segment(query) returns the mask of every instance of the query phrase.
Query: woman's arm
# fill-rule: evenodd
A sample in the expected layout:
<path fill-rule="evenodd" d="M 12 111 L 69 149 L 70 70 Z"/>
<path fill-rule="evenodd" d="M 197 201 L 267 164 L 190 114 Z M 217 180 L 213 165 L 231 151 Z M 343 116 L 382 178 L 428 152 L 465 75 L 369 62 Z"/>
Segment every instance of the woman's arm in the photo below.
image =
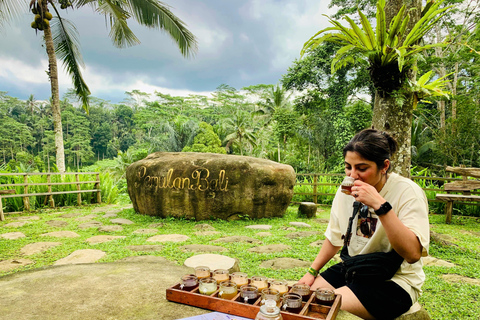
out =
<path fill-rule="evenodd" d="M 397 253 L 401 255 L 408 263 L 415 263 L 421 258 L 422 250 L 422 246 L 419 240 L 415 234 L 403 224 L 392 209 L 386 214 L 379 217 L 380 220 L 384 228 L 390 243 Z M 379 207 L 375 209 L 376 211 Z"/>
<path fill-rule="evenodd" d="M 317 256 L 313 262 L 312 261 L 311 267 L 316 270 L 321 270 L 327 262 L 331 260 L 335 254 L 339 251 L 341 247 L 334 246 L 327 238 L 325 240 Z M 307 272 L 299 281 L 299 283 L 305 283 L 309 285 L 312 285 L 316 277 Z"/>

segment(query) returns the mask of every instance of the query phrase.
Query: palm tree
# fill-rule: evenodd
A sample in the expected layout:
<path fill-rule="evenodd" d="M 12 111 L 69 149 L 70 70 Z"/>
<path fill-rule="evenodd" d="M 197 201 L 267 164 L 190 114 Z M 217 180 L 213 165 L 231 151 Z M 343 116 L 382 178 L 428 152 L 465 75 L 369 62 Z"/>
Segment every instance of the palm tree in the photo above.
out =
<path fill-rule="evenodd" d="M 261 115 L 266 117 L 266 124 L 270 123 L 273 115 L 277 110 L 284 108 L 291 109 L 292 105 L 290 98 L 293 93 L 286 89 L 281 85 L 275 85 L 277 86 L 272 86 L 265 91 L 264 101 L 258 102 L 258 110 L 253 115 Z"/>
<path fill-rule="evenodd" d="M 131 18 L 144 26 L 161 30 L 167 32 L 178 46 L 183 56 L 188 57 L 194 54 L 197 48 L 196 38 L 186 27 L 183 21 L 173 14 L 167 5 L 157 0 L 129 0 L 121 1 L 87 0 L 33 0 L 29 3 L 24 0 L 13 1 L 9 0 L 1 0 L 0 5 L 0 29 L 5 22 L 18 16 L 30 8 L 35 16 L 35 20 L 31 26 L 38 31 L 43 31 L 46 51 L 48 56 L 49 66 L 48 70 L 52 97 L 51 107 L 54 123 L 57 168 L 61 172 L 65 172 L 65 162 L 59 93 L 57 62 L 57 55 L 62 62 L 67 72 L 71 76 L 77 97 L 82 101 L 84 109 L 88 112 L 88 99 L 90 92 L 82 76 L 80 68 L 84 64 L 79 49 L 79 43 L 78 34 L 73 23 L 63 18 L 60 13 L 60 9 L 73 8 L 80 8 L 87 5 L 91 6 L 94 11 L 104 15 L 110 29 L 109 35 L 115 47 L 122 48 L 139 44 L 139 40 L 128 26 L 127 20 Z M 51 8 L 55 16 L 50 13 Z"/>
<path fill-rule="evenodd" d="M 237 110 L 233 117 L 224 119 L 223 124 L 227 133 L 229 133 L 223 141 L 227 143 L 225 148 L 228 153 L 231 145 L 237 145 L 240 150 L 241 155 L 243 156 L 243 151 L 246 145 L 252 147 L 256 147 L 256 137 L 254 134 L 254 130 L 251 126 L 252 121 L 249 113 L 241 110 Z"/>

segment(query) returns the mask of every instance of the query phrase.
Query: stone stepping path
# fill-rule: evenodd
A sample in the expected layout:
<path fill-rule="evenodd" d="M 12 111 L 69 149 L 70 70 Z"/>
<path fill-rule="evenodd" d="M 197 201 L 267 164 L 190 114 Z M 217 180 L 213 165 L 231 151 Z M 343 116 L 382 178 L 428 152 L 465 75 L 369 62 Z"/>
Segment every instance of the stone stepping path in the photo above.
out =
<path fill-rule="evenodd" d="M 102 226 L 98 228 L 98 231 L 101 232 L 118 232 L 123 231 L 123 227 L 119 225 L 108 225 L 106 226 Z"/>
<path fill-rule="evenodd" d="M 194 228 L 202 231 L 214 231 L 215 229 L 214 227 L 208 224 L 198 224 L 197 226 L 196 224 Z"/>
<path fill-rule="evenodd" d="M 66 218 L 73 218 L 78 217 L 82 214 L 78 213 L 67 213 L 69 214 L 64 214 L 59 217 Z"/>
<path fill-rule="evenodd" d="M 428 257 L 422 257 L 422 261 L 424 266 L 434 266 L 451 267 L 455 267 L 455 264 L 448 262 L 444 260 L 438 259 L 431 256 L 426 256 Z"/>
<path fill-rule="evenodd" d="M 132 246 L 127 246 L 126 248 L 133 251 L 138 252 L 151 252 L 160 251 L 164 248 L 163 247 L 162 245 L 136 245 Z"/>
<path fill-rule="evenodd" d="M 311 228 L 311 225 L 303 222 L 290 222 L 289 225 L 291 225 L 295 227 Z"/>
<path fill-rule="evenodd" d="M 198 236 L 211 236 L 216 235 L 221 233 L 217 231 L 199 231 L 194 233 L 194 234 Z"/>
<path fill-rule="evenodd" d="M 315 241 L 309 244 L 309 246 L 317 247 L 321 247 L 323 244 L 325 240 L 320 239 L 320 240 Z"/>
<path fill-rule="evenodd" d="M 13 222 L 5 224 L 3 227 L 10 228 L 17 228 L 22 227 L 27 224 L 31 222 L 28 221 L 20 221 L 16 222 Z"/>
<path fill-rule="evenodd" d="M 44 222 L 51 227 L 60 228 L 68 226 L 69 222 L 57 219 L 60 217 L 75 220 L 82 223 L 78 225 L 79 229 L 97 228 L 98 232 L 119 232 L 124 231 L 123 225 L 133 225 L 134 221 L 116 217 L 123 209 L 114 210 L 102 208 L 83 216 L 79 213 L 73 213 L 51 216 L 56 219 Z M 216 252 L 225 252 L 229 250 L 221 246 L 192 244 L 179 247 L 182 251 L 199 253 L 185 261 L 185 265 L 189 267 L 204 265 L 209 266 L 212 270 L 221 268 L 231 270 L 231 272 L 240 270 L 237 260 L 222 254 L 212 254 Z M 274 236 L 276 233 L 267 231 L 272 229 L 272 225 L 249 225 L 244 228 L 261 231 L 256 233 L 255 237 L 243 236 L 224 236 L 213 240 L 212 243 L 244 243 L 256 245 L 247 251 L 260 254 L 267 254 L 292 250 L 290 246 L 282 244 L 261 245 L 262 241 L 257 238 Z M 149 242 L 183 242 L 191 238 L 181 234 L 168 234 L 154 235 L 166 225 L 162 223 L 153 223 L 147 228 L 134 230 L 130 234 L 139 235 L 153 235 L 144 241 Z M 55 265 L 86 263 L 93 263 L 103 258 L 107 254 L 101 250 L 89 249 L 78 250 L 55 262 Z M 311 228 L 311 225 L 303 222 L 292 222 L 287 226 L 275 227 L 279 230 L 290 231 L 284 236 L 289 239 L 293 239 L 316 236 L 316 240 L 308 245 L 315 247 L 321 247 L 324 241 L 318 237 L 323 235 L 323 231 L 295 231 L 299 228 Z M 310 261 L 288 258 L 277 258 L 261 262 L 260 268 L 281 269 L 308 268 Z M 38 242 L 25 245 L 18 252 L 24 256 L 29 256 L 43 253 L 54 247 L 62 245 L 62 242 Z M 36 263 L 30 259 L 18 258 L 0 261 L 0 271 L 7 271 Z M 113 241 L 126 238 L 125 235 L 97 235 L 83 240 L 92 245 Z M 211 225 L 207 223 L 194 225 L 195 236 L 213 236 L 221 234 Z M 125 246 L 125 248 L 135 252 L 161 252 L 164 246 L 157 244 Z M 480 280 L 452 274 L 453 275 L 442 275 L 443 280 L 454 283 L 469 283 L 480 286 Z M 3 227 L 18 228 L 41 219 L 37 216 L 18 217 L 16 221 L 3 225 Z M 422 258 L 425 266 L 455 267 L 455 264 L 429 256 Z M 81 236 L 74 231 L 56 231 L 40 234 L 44 237 L 65 238 L 76 238 Z M 155 256 L 143 255 L 125 258 L 121 261 L 134 261 L 153 262 L 162 260 L 166 258 Z M 10 232 L 0 234 L 0 238 L 11 240 L 26 238 L 25 234 L 21 232 Z M 457 240 L 447 235 L 435 234 L 435 240 L 450 243 Z M 113 225 L 105 225 L 101 222 L 92 219 L 97 218 L 108 218 Z M 315 219 L 311 222 L 324 225 L 328 224 L 328 219 Z M 333 260 L 340 261 L 340 256 L 336 255 Z M 102 217 L 101 213 L 105 213 Z"/>
<path fill-rule="evenodd" d="M 163 223 L 155 223 L 151 224 L 147 227 L 152 228 L 161 228 L 165 226 L 165 224 Z"/>
<path fill-rule="evenodd" d="M 45 237 L 66 238 L 73 238 L 80 237 L 80 235 L 75 232 L 71 231 L 56 231 L 47 233 L 39 235 Z"/>
<path fill-rule="evenodd" d="M 134 231 L 133 234 L 153 234 L 158 233 L 158 229 L 138 229 Z"/>
<path fill-rule="evenodd" d="M 282 244 L 270 244 L 272 245 L 267 245 L 263 246 L 255 247 L 248 249 L 249 252 L 262 253 L 270 253 L 287 251 L 293 249 L 290 246 Z"/>
<path fill-rule="evenodd" d="M 88 221 L 90 222 L 86 222 L 79 225 L 78 226 L 79 229 L 99 228 L 100 227 L 104 224 L 98 221 Z"/>
<path fill-rule="evenodd" d="M 256 236 L 261 237 L 268 237 L 273 235 L 272 233 L 268 232 L 258 232 L 256 235 Z"/>
<path fill-rule="evenodd" d="M 85 241 L 91 244 L 105 243 L 106 242 L 112 241 L 118 239 L 123 239 L 127 237 L 125 236 L 121 236 L 103 235 L 96 235 L 98 236 L 94 236 L 87 239 Z"/>
<path fill-rule="evenodd" d="M 269 230 L 273 227 L 270 225 L 252 225 L 244 227 L 248 229 L 263 230 Z"/>
<path fill-rule="evenodd" d="M 285 237 L 290 239 L 294 239 L 308 237 L 316 235 L 316 236 L 321 235 L 321 232 L 315 231 L 306 231 L 302 232 L 293 232 L 286 235 Z"/>
<path fill-rule="evenodd" d="M 12 232 L 8 233 L 0 234 L 0 237 L 9 240 L 14 240 L 26 237 L 24 233 L 20 232 Z"/>
<path fill-rule="evenodd" d="M 91 214 L 89 215 L 80 217 L 74 220 L 81 222 L 88 221 L 99 217 L 99 216 L 95 214 Z"/>
<path fill-rule="evenodd" d="M 270 260 L 265 261 L 260 264 L 260 268 L 268 268 L 276 270 L 281 269 L 305 268 L 307 268 L 310 266 L 311 262 L 291 258 L 287 258 L 281 257 L 283 258 L 278 258 Z"/>
<path fill-rule="evenodd" d="M 212 241 L 215 243 L 236 243 L 240 242 L 245 243 L 259 244 L 262 242 L 258 240 L 257 239 L 246 236 L 230 236 L 229 237 L 225 237 Z"/>
<path fill-rule="evenodd" d="M 441 277 L 446 281 L 452 283 L 465 284 L 469 284 L 473 285 L 480 286 L 480 279 L 472 278 L 459 275 L 455 274 L 443 274 Z"/>
<path fill-rule="evenodd" d="M 35 262 L 31 260 L 27 259 L 20 258 L 18 259 L 11 259 L 0 261 L 0 272 L 4 272 L 16 269 L 27 265 L 34 264 Z"/>
<path fill-rule="evenodd" d="M 149 238 L 145 241 L 152 242 L 182 242 L 187 240 L 191 238 L 187 236 L 179 234 L 166 234 L 162 235 L 157 235 Z"/>
<path fill-rule="evenodd" d="M 92 249 L 84 249 L 75 251 L 66 257 L 56 261 L 54 265 L 77 264 L 88 263 L 92 263 L 97 261 L 104 257 L 106 254 L 104 251 Z"/>
<path fill-rule="evenodd" d="M 27 244 L 27 245 L 20 249 L 21 254 L 28 256 L 44 252 L 49 250 L 50 248 L 58 246 L 62 244 L 61 242 L 39 242 L 35 243 Z"/>
<path fill-rule="evenodd" d="M 15 220 L 26 221 L 36 221 L 40 220 L 40 217 L 38 216 L 19 216 L 21 217 L 16 217 Z"/>
<path fill-rule="evenodd" d="M 114 224 L 125 225 L 130 225 L 135 223 L 130 220 L 122 218 L 116 218 L 118 219 L 113 219 L 109 221 Z"/>
<path fill-rule="evenodd" d="M 193 245 L 188 245 L 180 247 L 178 248 L 186 252 L 222 252 L 227 251 L 227 249 L 223 247 L 210 245 L 192 244 Z"/>
<path fill-rule="evenodd" d="M 66 227 L 69 223 L 65 221 L 61 220 L 48 220 L 50 221 L 46 221 L 46 224 L 53 227 Z"/>

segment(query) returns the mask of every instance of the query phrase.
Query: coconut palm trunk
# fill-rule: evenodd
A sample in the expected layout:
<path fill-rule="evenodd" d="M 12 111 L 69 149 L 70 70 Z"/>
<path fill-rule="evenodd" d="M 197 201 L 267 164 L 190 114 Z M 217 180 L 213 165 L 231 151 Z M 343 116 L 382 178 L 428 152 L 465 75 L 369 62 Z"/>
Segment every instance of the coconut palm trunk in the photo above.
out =
<path fill-rule="evenodd" d="M 62 173 L 66 171 L 65 162 L 65 158 L 63 136 L 63 132 L 61 115 L 59 95 L 58 72 L 56 55 L 51 31 L 50 27 L 44 29 L 44 40 L 49 63 L 49 77 L 51 85 L 52 100 L 51 107 L 53 117 L 55 137 L 56 163 L 58 171 Z M 45 0 L 42 5 L 46 13 L 47 8 L 47 4 Z"/>

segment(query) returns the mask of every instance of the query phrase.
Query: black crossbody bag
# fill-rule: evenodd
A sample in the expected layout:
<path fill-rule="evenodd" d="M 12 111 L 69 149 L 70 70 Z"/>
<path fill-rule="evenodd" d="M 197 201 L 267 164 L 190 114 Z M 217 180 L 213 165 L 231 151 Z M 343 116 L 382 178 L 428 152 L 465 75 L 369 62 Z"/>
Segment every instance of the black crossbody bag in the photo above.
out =
<path fill-rule="evenodd" d="M 352 233 L 352 227 L 353 221 L 359 210 L 362 205 L 359 201 L 355 201 L 353 207 L 354 207 L 352 216 L 349 219 L 349 223 L 346 234 L 344 236 L 344 245 L 341 251 L 340 256 L 342 260 L 341 267 L 345 274 L 345 279 L 347 283 L 356 282 L 365 282 L 369 283 L 386 281 L 391 279 L 395 274 L 404 260 L 395 250 L 393 250 L 387 253 L 383 252 L 377 252 L 357 255 L 352 257 L 348 253 L 348 247 Z"/>

